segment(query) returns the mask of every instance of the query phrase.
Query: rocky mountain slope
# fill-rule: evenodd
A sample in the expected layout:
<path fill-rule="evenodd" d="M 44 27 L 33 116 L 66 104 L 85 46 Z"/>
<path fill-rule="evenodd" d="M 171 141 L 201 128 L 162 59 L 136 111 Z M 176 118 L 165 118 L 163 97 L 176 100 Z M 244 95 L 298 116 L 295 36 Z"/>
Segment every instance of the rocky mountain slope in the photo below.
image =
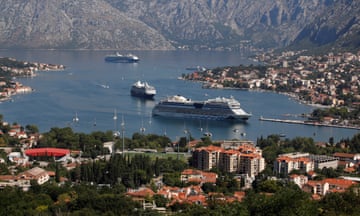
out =
<path fill-rule="evenodd" d="M 314 45 L 319 47 L 323 46 L 336 48 L 341 49 L 356 49 L 360 48 L 360 1 L 344 0 L 338 0 L 334 6 L 335 7 L 330 7 L 326 10 L 311 23 L 304 28 L 297 37 L 292 44 L 292 46 L 299 47 L 308 44 Z"/>
<path fill-rule="evenodd" d="M 0 0 L 0 48 L 12 48 L 17 47 L 40 48 L 95 49 L 167 50 L 176 48 L 191 49 L 213 49 L 220 50 L 229 49 L 234 50 L 260 48 L 277 48 L 286 46 L 293 43 L 322 45 L 338 43 L 342 46 L 359 46 L 359 42 L 354 42 L 357 38 L 359 22 L 359 3 L 351 0 L 240 0 L 179 0 L 175 1 L 155 0 L 75 0 L 64 0 L 60 1 L 52 0 L 18 0 L 10 1 Z M 346 16 L 351 13 L 351 17 Z"/>
<path fill-rule="evenodd" d="M 42 48 L 95 49 L 143 49 L 166 50 L 174 48 L 159 32 L 140 21 L 129 17 L 104 1 L 98 0 L 63 0 L 59 1 L 55 0 L 0 0 L 0 44 L 1 48 Z"/>

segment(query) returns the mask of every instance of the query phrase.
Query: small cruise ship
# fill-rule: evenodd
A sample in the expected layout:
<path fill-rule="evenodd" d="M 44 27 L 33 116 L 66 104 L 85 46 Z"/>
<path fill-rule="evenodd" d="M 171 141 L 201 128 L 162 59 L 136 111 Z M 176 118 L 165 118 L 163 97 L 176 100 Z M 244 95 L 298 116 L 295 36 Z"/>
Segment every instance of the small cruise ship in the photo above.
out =
<path fill-rule="evenodd" d="M 240 103 L 232 97 L 228 98 L 222 97 L 218 97 L 213 99 L 209 99 L 205 101 L 193 101 L 190 99 L 180 95 L 174 95 L 162 100 L 153 108 L 152 113 L 155 116 L 171 117 L 184 118 L 205 119 L 210 120 L 239 120 L 244 121 L 248 120 L 251 116 L 251 114 L 246 112 L 240 107 Z"/>
<path fill-rule="evenodd" d="M 117 52 L 116 53 L 111 55 L 107 55 L 105 58 L 105 61 L 109 62 L 120 63 L 134 63 L 139 61 L 140 60 L 138 56 L 131 54 L 123 55 Z"/>
<path fill-rule="evenodd" d="M 155 87 L 150 85 L 146 82 L 142 82 L 139 80 L 133 84 L 131 88 L 130 92 L 132 96 L 140 97 L 150 99 L 154 99 L 152 98 L 156 95 L 156 91 Z"/>

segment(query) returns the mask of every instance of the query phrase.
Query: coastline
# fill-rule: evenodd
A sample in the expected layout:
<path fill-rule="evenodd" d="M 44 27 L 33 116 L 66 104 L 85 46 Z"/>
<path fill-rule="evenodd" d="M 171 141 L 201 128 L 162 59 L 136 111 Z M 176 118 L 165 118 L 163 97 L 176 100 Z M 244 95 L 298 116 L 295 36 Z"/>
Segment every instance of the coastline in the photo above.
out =
<path fill-rule="evenodd" d="M 64 70 L 66 66 L 59 64 L 53 64 L 33 62 L 19 61 L 13 58 L 6 57 L 2 57 L 6 63 L 1 63 L 3 73 L 8 73 L 8 75 L 2 79 L 2 88 L 0 94 L 1 95 L 0 102 L 13 101 L 12 96 L 19 94 L 31 93 L 35 90 L 29 86 L 24 86 L 21 82 L 16 81 L 16 77 L 35 77 L 37 76 L 36 72 L 60 71 Z M 15 65 L 23 65 L 16 67 L 11 67 L 14 61 Z"/>
<path fill-rule="evenodd" d="M 360 127 L 356 126 L 341 125 L 329 124 L 317 122 L 305 121 L 297 120 L 279 119 L 269 118 L 265 118 L 261 116 L 259 119 L 261 121 L 266 121 L 282 123 L 295 124 L 299 124 L 315 126 L 319 126 L 340 128 L 349 129 L 360 130 Z"/>

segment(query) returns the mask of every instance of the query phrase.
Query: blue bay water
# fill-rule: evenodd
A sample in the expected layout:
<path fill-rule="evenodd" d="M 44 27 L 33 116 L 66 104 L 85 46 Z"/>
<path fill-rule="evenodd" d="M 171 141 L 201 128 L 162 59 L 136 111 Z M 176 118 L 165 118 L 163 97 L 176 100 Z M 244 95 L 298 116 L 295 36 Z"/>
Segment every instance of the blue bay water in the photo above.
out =
<path fill-rule="evenodd" d="M 112 52 L 105 51 L 17 51 L 0 50 L 0 56 L 14 57 L 19 60 L 34 62 L 61 64 L 66 66 L 65 71 L 39 72 L 37 77 L 31 78 L 18 78 L 18 81 L 35 89 L 33 93 L 15 96 L 13 102 L 7 102 L 0 104 L 0 112 L 9 123 L 17 122 L 22 125 L 33 124 L 37 125 L 41 132 L 47 132 L 53 127 L 71 127 L 76 132 L 83 132 L 88 133 L 95 131 L 119 130 L 123 118 L 125 123 L 125 136 L 129 137 L 136 132 L 140 132 L 141 126 L 146 128 L 145 133 L 165 134 L 174 140 L 185 135 L 183 129 L 188 129 L 193 137 L 200 138 L 206 130 L 213 134 L 212 140 L 232 139 L 236 138 L 247 139 L 254 141 L 261 136 L 265 137 L 271 134 L 284 134 L 289 138 L 300 137 L 312 137 L 316 141 L 328 141 L 331 136 L 337 141 L 343 138 L 351 138 L 358 130 L 285 124 L 259 121 L 260 116 L 271 118 L 294 118 L 298 115 L 311 112 L 315 107 L 300 104 L 284 95 L 268 92 L 205 89 L 201 88 L 201 84 L 177 79 L 184 73 L 190 73 L 185 68 L 190 67 L 203 66 L 210 68 L 221 66 L 247 65 L 254 64 L 245 54 L 234 52 L 204 52 L 176 51 L 137 51 L 132 52 L 140 57 L 140 62 L 135 64 L 119 63 L 108 63 L 104 61 L 104 56 Z M 252 118 L 246 123 L 173 119 L 168 119 L 150 116 L 152 109 L 159 100 L 174 94 L 180 94 L 195 100 L 202 100 L 219 96 L 229 97 L 233 96 L 240 101 L 243 109 L 253 114 Z M 139 79 L 146 81 L 155 86 L 158 93 L 153 101 L 130 97 L 130 86 Z M 73 123 L 72 119 L 76 114 L 79 119 L 79 123 Z M 115 122 L 113 118 L 115 110 L 118 117 Z M 101 85 L 108 85 L 110 88 L 102 88 Z"/>

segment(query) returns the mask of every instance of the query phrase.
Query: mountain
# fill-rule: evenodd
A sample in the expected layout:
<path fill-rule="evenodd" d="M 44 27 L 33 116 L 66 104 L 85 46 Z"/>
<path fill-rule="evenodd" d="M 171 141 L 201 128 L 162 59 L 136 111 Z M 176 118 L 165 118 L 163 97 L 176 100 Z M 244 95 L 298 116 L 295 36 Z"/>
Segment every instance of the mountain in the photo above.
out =
<path fill-rule="evenodd" d="M 16 0 L 10 1 L 0 0 L 0 48 L 42 48 L 65 49 L 111 49 L 134 50 L 170 50 L 178 48 L 185 49 L 200 49 L 229 50 L 274 48 L 285 47 L 289 45 L 294 47 L 299 43 L 302 47 L 315 45 L 319 46 L 338 44 L 342 47 L 351 46 L 359 47 L 358 37 L 359 15 L 359 2 L 350 0 L 218 0 L 179 0 L 175 1 L 157 0 L 64 0 L 60 1 L 52 0 Z"/>
<path fill-rule="evenodd" d="M 173 49 L 171 43 L 158 32 L 141 21 L 131 18 L 113 7 L 104 1 L 94 0 L 14 0 L 10 1 L 6 0 L 0 0 L 0 44 L 1 48 L 43 48 L 66 49 L 143 49 L 164 50 Z"/>
<path fill-rule="evenodd" d="M 333 7 L 330 7 L 326 10 L 310 24 L 304 27 L 304 28 L 291 45 L 291 47 L 309 46 L 337 48 L 335 49 L 355 50 L 360 47 L 360 1 L 344 0 L 339 0 L 334 3 Z"/>

